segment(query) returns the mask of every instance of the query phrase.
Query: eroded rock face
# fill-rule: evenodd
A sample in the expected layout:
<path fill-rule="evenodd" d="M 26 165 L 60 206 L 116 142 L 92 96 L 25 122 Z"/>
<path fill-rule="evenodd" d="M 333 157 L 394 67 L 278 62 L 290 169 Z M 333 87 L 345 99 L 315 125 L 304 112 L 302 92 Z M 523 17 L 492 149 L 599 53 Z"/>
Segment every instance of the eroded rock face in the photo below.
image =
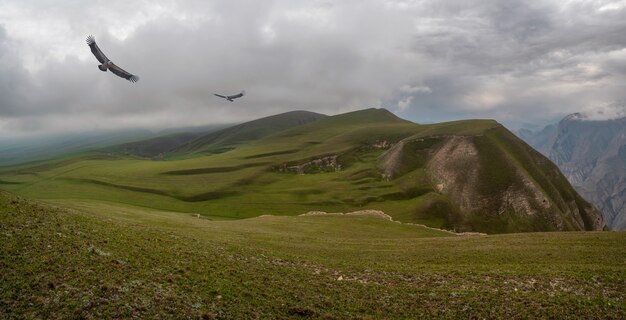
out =
<path fill-rule="evenodd" d="M 404 146 L 404 141 L 400 141 L 394 145 L 385 153 L 383 155 L 380 160 L 381 164 L 382 174 L 383 178 L 387 179 L 391 179 L 393 176 L 397 175 L 400 167 L 401 156 L 403 152 Z"/>
<path fill-rule="evenodd" d="M 428 164 L 439 191 L 450 196 L 459 207 L 466 220 L 472 220 L 475 213 L 484 213 L 488 216 L 494 216 L 501 219 L 526 220 L 544 220 L 546 230 L 584 230 L 588 228 L 582 218 L 578 208 L 575 203 L 568 203 L 563 210 L 559 210 L 553 202 L 529 176 L 516 167 L 510 165 L 514 177 L 508 185 L 494 193 L 485 193 L 480 186 L 486 178 L 485 173 L 489 174 L 489 168 L 481 168 L 481 161 L 479 152 L 475 146 L 472 137 L 450 137 Z M 603 229 L 601 218 L 599 223 L 592 223 L 592 229 L 599 230 Z M 504 161 L 515 161 L 513 158 Z"/>
<path fill-rule="evenodd" d="M 437 191 L 452 196 L 462 212 L 468 212 L 474 209 L 484 206 L 484 202 L 477 189 L 478 181 L 478 171 L 479 165 L 478 152 L 469 137 L 450 137 L 434 155 L 429 162 L 429 166 Z"/>
<path fill-rule="evenodd" d="M 626 170 L 623 164 L 610 159 L 601 159 L 585 180 L 579 180 L 572 184 L 577 188 L 582 195 L 596 205 L 603 213 L 610 229 L 615 230 L 626 230 Z"/>
<path fill-rule="evenodd" d="M 450 201 L 457 210 L 455 214 L 447 218 L 454 220 L 453 227 L 456 231 L 516 232 L 525 231 L 574 230 L 601 230 L 605 227 L 601 213 L 579 197 L 555 166 L 543 156 L 518 140 L 504 128 L 496 128 L 497 132 L 489 136 L 475 135 L 456 135 L 405 139 L 395 145 L 384 154 L 379 161 L 384 178 L 393 179 L 415 169 L 423 169 L 428 173 L 433 190 Z M 407 168 L 407 161 L 413 161 L 414 166 Z"/>

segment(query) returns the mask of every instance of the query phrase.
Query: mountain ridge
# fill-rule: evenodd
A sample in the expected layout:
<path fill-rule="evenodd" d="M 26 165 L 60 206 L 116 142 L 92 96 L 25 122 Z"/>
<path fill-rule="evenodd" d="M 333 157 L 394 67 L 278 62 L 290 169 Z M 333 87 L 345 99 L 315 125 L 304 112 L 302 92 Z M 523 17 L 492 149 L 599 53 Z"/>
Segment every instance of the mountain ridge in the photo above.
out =
<path fill-rule="evenodd" d="M 556 163 L 564 174 L 581 195 L 593 203 L 603 214 L 609 228 L 616 230 L 626 230 L 626 118 L 603 120 L 588 119 L 579 114 L 573 114 L 565 117 L 555 125 L 548 126 L 539 133 L 531 134 L 526 133 L 519 135 Z"/>

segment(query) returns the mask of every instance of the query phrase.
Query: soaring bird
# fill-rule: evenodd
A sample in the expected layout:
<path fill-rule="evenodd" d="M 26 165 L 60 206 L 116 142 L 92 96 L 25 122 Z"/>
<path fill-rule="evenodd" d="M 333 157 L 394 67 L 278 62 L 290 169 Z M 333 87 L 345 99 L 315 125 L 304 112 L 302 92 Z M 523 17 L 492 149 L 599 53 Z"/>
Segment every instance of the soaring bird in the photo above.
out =
<path fill-rule="evenodd" d="M 225 96 L 227 95 L 214 94 L 214 95 L 225 99 L 231 102 L 235 101 L 233 100 L 235 99 L 243 97 L 245 95 L 245 91 L 242 91 L 238 94 L 233 95 Z"/>
<path fill-rule="evenodd" d="M 96 43 L 94 37 L 91 35 L 87 37 L 86 41 L 97 60 L 102 64 L 97 66 L 101 71 L 105 72 L 109 70 L 113 73 L 118 76 L 126 79 L 132 82 L 136 82 L 139 81 L 139 77 L 128 72 L 116 65 L 110 60 L 106 56 L 100 49 Z"/>

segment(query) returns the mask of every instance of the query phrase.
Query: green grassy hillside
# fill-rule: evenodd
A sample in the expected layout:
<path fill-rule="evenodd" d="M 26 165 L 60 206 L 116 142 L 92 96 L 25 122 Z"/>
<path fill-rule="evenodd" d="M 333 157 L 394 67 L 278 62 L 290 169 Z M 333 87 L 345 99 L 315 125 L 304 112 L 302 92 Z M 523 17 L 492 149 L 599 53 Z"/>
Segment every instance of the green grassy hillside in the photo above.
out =
<path fill-rule="evenodd" d="M 48 163 L 34 167 L 17 167 L 0 170 L 0 186 L 26 196 L 39 199 L 88 200 L 119 203 L 170 211 L 201 214 L 212 219 L 248 218 L 264 214 L 295 215 L 311 211 L 343 212 L 364 209 L 382 210 L 397 220 L 462 231 L 483 231 L 493 233 L 527 231 L 602 229 L 601 221 L 596 221 L 598 213 L 580 198 L 552 164 L 492 120 L 470 120 L 428 125 L 420 125 L 401 119 L 384 109 L 368 109 L 330 117 L 319 117 L 316 121 L 302 122 L 301 112 L 281 128 L 271 117 L 221 131 L 220 135 L 186 145 L 190 151 L 167 161 L 151 161 L 123 155 L 98 155 Z M 197 154 L 212 150 L 217 147 L 221 153 L 206 155 Z"/>
<path fill-rule="evenodd" d="M 257 140 L 268 135 L 296 126 L 302 125 L 326 117 L 325 115 L 306 111 L 293 111 L 277 115 L 266 117 L 241 124 L 214 132 L 207 133 L 185 143 L 175 147 L 168 151 L 170 156 L 203 153 L 219 153 L 234 149 L 241 143 Z"/>
<path fill-rule="evenodd" d="M 490 236 L 459 236 L 418 226 L 400 224 L 377 218 L 354 216 L 259 217 L 247 220 L 211 221 L 190 215 L 94 201 L 55 201 L 55 207 L 26 200 L 0 191 L 0 318 L 89 319 L 131 318 L 229 319 L 272 318 L 357 319 L 402 318 L 626 318 L 626 234 L 611 232 L 532 233 Z"/>
<path fill-rule="evenodd" d="M 105 151 L 129 154 L 147 158 L 163 158 L 168 153 L 174 149 L 179 147 L 205 134 L 203 133 L 190 132 L 188 133 L 177 133 L 161 136 L 146 140 L 131 142 L 111 147 L 104 150 Z"/>

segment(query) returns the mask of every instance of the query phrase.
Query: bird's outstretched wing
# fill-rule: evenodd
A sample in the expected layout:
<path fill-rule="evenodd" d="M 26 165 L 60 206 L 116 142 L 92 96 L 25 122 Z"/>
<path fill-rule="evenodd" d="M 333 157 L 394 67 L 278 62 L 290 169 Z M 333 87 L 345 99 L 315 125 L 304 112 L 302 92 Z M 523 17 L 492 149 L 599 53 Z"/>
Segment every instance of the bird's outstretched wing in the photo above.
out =
<path fill-rule="evenodd" d="M 91 35 L 87 37 L 86 41 L 89 46 L 91 50 L 91 51 L 100 63 L 105 63 L 108 59 L 98 46 L 95 41 L 95 37 Z"/>
<path fill-rule="evenodd" d="M 226 96 L 218 94 L 214 94 L 215 96 L 220 97 L 226 99 L 228 99 Z"/>
<path fill-rule="evenodd" d="M 135 82 L 139 81 L 139 77 L 128 72 L 124 70 L 118 66 L 113 63 L 109 64 L 109 70 L 113 73 L 132 82 Z"/>
<path fill-rule="evenodd" d="M 242 91 L 241 93 L 233 95 L 226 97 L 229 99 L 234 99 L 242 97 L 245 95 L 245 91 Z"/>

